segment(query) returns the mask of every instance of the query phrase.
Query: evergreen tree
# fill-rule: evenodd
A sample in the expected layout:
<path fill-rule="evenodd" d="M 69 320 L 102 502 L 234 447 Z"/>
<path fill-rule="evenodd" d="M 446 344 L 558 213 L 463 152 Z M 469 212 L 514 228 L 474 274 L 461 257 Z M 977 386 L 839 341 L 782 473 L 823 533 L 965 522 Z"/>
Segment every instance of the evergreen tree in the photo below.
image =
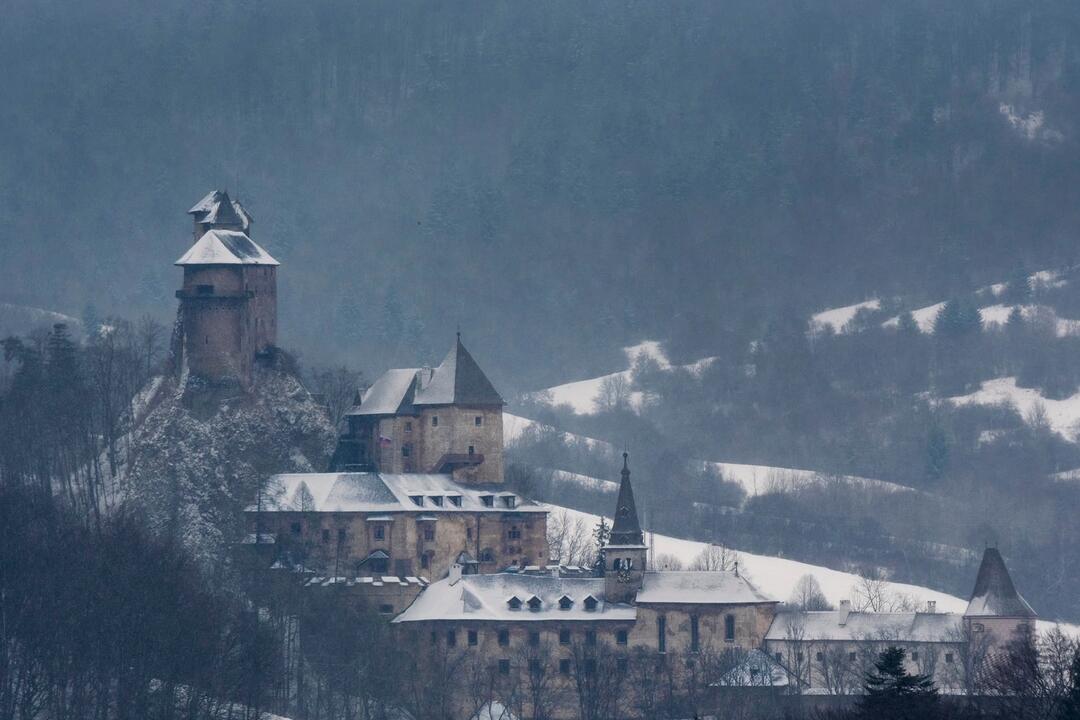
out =
<path fill-rule="evenodd" d="M 604 555 L 606 547 L 610 538 L 611 528 L 606 522 L 605 518 L 601 517 L 593 533 L 597 545 L 596 564 L 595 566 L 597 571 L 605 567 L 605 559 Z"/>
<path fill-rule="evenodd" d="M 938 691 L 931 677 L 923 674 L 910 674 L 904 666 L 905 652 L 902 648 L 888 647 L 879 656 L 875 663 L 875 671 L 866 674 L 864 685 L 865 695 L 859 702 L 857 716 L 865 718 L 907 720 L 923 720 L 931 715 L 938 699 Z"/>
<path fill-rule="evenodd" d="M 1069 685 L 1067 693 L 1062 703 L 1059 715 L 1060 720 L 1080 720 L 1080 647 L 1074 651 L 1069 674 Z"/>
<path fill-rule="evenodd" d="M 1022 263 L 1015 267 L 1008 280 L 1006 288 L 1003 294 L 1006 301 L 1016 304 L 1022 304 L 1027 302 L 1031 299 L 1033 291 L 1031 281 L 1029 274 Z"/>

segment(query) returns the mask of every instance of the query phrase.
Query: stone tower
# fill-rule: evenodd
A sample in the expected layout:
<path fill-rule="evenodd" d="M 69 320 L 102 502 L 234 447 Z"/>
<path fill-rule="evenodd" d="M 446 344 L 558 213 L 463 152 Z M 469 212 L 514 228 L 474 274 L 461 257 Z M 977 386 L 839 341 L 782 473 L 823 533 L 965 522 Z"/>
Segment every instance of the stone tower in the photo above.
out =
<path fill-rule="evenodd" d="M 609 540 L 604 550 L 605 594 L 607 601 L 627 603 L 633 601 L 642 586 L 648 551 L 639 522 L 631 484 L 628 463 L 628 453 L 623 453 L 624 462 L 614 518 Z"/>
<path fill-rule="evenodd" d="M 179 300 L 177 368 L 214 383 L 237 382 L 244 387 L 250 387 L 255 359 L 268 353 L 276 344 L 276 269 L 279 263 L 249 237 L 251 216 L 223 191 L 213 191 L 189 211 L 194 220 L 195 243 L 175 264 L 183 268 L 183 286 L 175 293 Z"/>
<path fill-rule="evenodd" d="M 995 548 L 986 548 L 978 572 L 974 589 L 963 618 L 966 630 L 973 642 L 979 641 L 987 651 L 1003 647 L 1019 633 L 1030 633 L 1034 631 L 1037 614 L 1016 589 L 999 551 Z"/>

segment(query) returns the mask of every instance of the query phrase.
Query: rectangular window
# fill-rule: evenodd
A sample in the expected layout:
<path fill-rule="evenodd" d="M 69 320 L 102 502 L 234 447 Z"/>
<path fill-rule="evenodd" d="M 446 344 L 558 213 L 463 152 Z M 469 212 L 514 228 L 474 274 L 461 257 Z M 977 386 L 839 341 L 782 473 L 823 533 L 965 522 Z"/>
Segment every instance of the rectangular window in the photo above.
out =
<path fill-rule="evenodd" d="M 570 630 L 566 629 L 561 629 L 559 632 L 559 640 L 560 644 L 565 645 L 569 645 L 571 641 L 571 634 Z"/>
<path fill-rule="evenodd" d="M 474 647 L 478 645 L 478 632 L 475 630 L 468 630 L 468 644 L 470 647 Z"/>
<path fill-rule="evenodd" d="M 435 528 L 429 525 L 424 528 L 424 537 L 425 541 L 433 541 L 435 538 Z"/>
<path fill-rule="evenodd" d="M 509 646 L 510 639 L 509 630 L 505 629 L 500 629 L 498 632 L 498 645 L 504 647 Z"/>
<path fill-rule="evenodd" d="M 486 507 L 494 507 L 494 495 L 482 495 L 481 498 L 482 504 Z"/>
<path fill-rule="evenodd" d="M 331 534 L 329 529 L 322 529 L 322 542 L 327 545 L 330 541 Z"/>
<path fill-rule="evenodd" d="M 439 420 L 438 416 L 432 416 L 432 421 L 431 423 L 433 427 L 437 427 L 439 424 Z"/>
<path fill-rule="evenodd" d="M 437 643 L 437 632 L 433 629 L 430 634 L 430 640 L 432 645 L 438 644 Z"/>
<path fill-rule="evenodd" d="M 471 456 L 475 454 L 475 448 L 473 445 L 469 445 L 468 447 L 467 454 Z"/>
<path fill-rule="evenodd" d="M 412 431 L 412 423 L 410 422 L 405 422 L 404 427 L 404 432 L 407 433 L 411 433 Z"/>
<path fill-rule="evenodd" d="M 425 553 L 421 556 L 420 560 L 420 564 L 422 569 L 430 569 L 430 555 Z"/>
<path fill-rule="evenodd" d="M 302 525 L 298 522 L 293 522 L 290 527 L 292 534 L 296 535 L 300 535 L 302 531 Z"/>
<path fill-rule="evenodd" d="M 662 653 L 666 651 L 666 616 L 659 616 L 657 619 L 657 627 L 658 637 L 657 641 L 658 651 Z"/>
<path fill-rule="evenodd" d="M 848 656 L 849 663 L 850 662 L 855 662 L 857 657 L 855 652 L 850 652 Z"/>
<path fill-rule="evenodd" d="M 782 661 L 782 655 L 779 651 L 774 654 L 774 658 L 777 663 L 781 663 Z"/>
<path fill-rule="evenodd" d="M 469 528 L 466 528 L 466 533 L 467 539 L 471 540 L 473 536 L 473 531 L 471 527 L 467 527 Z"/>
<path fill-rule="evenodd" d="M 448 647 L 456 647 L 456 631 L 452 630 L 448 630 L 446 634 L 446 639 Z"/>
<path fill-rule="evenodd" d="M 919 654 L 916 650 L 911 653 L 911 659 L 914 663 L 919 661 Z"/>
<path fill-rule="evenodd" d="M 401 451 L 403 457 L 410 457 L 411 451 L 411 447 L 409 443 L 407 443 L 402 446 Z"/>
<path fill-rule="evenodd" d="M 512 526 L 509 531 L 508 534 L 509 539 L 521 539 L 521 532 L 519 528 L 515 526 Z"/>
<path fill-rule="evenodd" d="M 393 614 L 394 610 L 392 605 L 388 604 L 381 604 L 379 607 L 379 614 L 389 615 Z"/>
<path fill-rule="evenodd" d="M 954 657 L 953 653 L 950 652 L 945 654 L 945 661 L 950 664 L 954 662 Z"/>
<path fill-rule="evenodd" d="M 416 506 L 423 507 L 423 495 L 410 495 L 410 499 Z"/>
<path fill-rule="evenodd" d="M 373 530 L 373 537 L 377 540 L 385 540 L 385 527 L 381 525 L 376 525 Z"/>
<path fill-rule="evenodd" d="M 733 642 L 735 639 L 735 619 L 734 615 L 727 615 L 725 618 L 725 624 L 724 639 L 728 642 Z"/>
<path fill-rule="evenodd" d="M 624 646 L 628 644 L 628 632 L 625 630 L 617 630 L 616 633 L 616 644 Z"/>
<path fill-rule="evenodd" d="M 823 661 L 823 653 L 821 652 L 816 652 L 815 655 L 815 659 L 818 663 Z"/>
<path fill-rule="evenodd" d="M 690 632 L 691 636 L 690 643 L 690 648 L 691 652 L 700 652 L 699 622 L 699 618 L 696 616 L 690 616 Z"/>
<path fill-rule="evenodd" d="M 479 427 L 483 425 L 483 417 L 481 416 L 475 416 L 474 421 L 474 426 Z"/>
<path fill-rule="evenodd" d="M 510 669 L 510 663 L 509 659 L 500 659 L 498 662 L 498 667 L 500 675 L 509 675 Z"/>
<path fill-rule="evenodd" d="M 346 542 L 347 538 L 347 532 L 345 528 L 339 528 L 337 532 L 337 539 L 338 543 L 342 543 Z"/>
<path fill-rule="evenodd" d="M 568 659 L 560 659 L 559 664 L 559 673 L 562 675 L 570 675 L 571 661 Z"/>
<path fill-rule="evenodd" d="M 448 498 L 451 504 L 456 507 L 461 507 L 462 503 L 462 497 L 459 495 L 449 495 Z"/>
<path fill-rule="evenodd" d="M 529 634 L 529 645 L 534 647 L 539 646 L 540 642 L 540 633 L 536 631 L 531 631 Z"/>

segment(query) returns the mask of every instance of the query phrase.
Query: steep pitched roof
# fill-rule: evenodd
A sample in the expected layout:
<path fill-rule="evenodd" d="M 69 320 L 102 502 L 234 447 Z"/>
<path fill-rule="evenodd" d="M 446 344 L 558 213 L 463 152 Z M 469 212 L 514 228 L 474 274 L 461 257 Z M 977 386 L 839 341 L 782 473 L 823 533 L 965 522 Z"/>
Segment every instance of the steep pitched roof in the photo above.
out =
<path fill-rule="evenodd" d="M 454 346 L 433 373 L 429 381 L 416 390 L 414 400 L 415 405 L 504 405 L 504 401 L 462 343 L 459 334 Z"/>
<path fill-rule="evenodd" d="M 777 613 L 764 639 L 773 641 L 794 640 L 805 642 L 874 641 L 960 643 L 962 638 L 962 616 L 954 613 L 934 613 L 912 612 L 884 613 L 832 610 L 828 611 L 791 611 Z"/>
<path fill-rule="evenodd" d="M 418 369 L 413 368 L 389 369 L 374 382 L 362 395 L 360 404 L 349 411 L 347 415 L 356 416 L 408 414 L 412 412 L 412 397 Z"/>
<path fill-rule="evenodd" d="M 981 562 L 973 592 L 964 616 L 969 617 L 991 617 L 1034 618 L 1038 615 L 1016 590 L 1000 553 L 996 548 L 986 548 Z"/>
<path fill-rule="evenodd" d="M 642 586 L 636 597 L 636 603 L 751 604 L 774 603 L 778 601 L 761 592 L 746 578 L 732 572 L 723 571 L 707 572 L 688 571 L 684 572 L 646 572 L 643 577 Z"/>
<path fill-rule="evenodd" d="M 194 265 L 235 265 L 239 264 L 258 265 L 280 265 L 277 261 L 245 234 L 239 231 L 214 229 L 206 232 L 175 264 L 179 266 Z"/>
<path fill-rule="evenodd" d="M 188 214 L 193 215 L 198 222 L 219 225 L 235 225 L 241 227 L 246 233 L 254 219 L 249 211 L 237 200 L 231 200 L 225 190 L 213 190 L 188 210 Z"/>
<path fill-rule="evenodd" d="M 630 482 L 630 472 L 628 466 L 628 453 L 623 454 L 624 463 L 614 518 L 609 540 L 609 545 L 622 546 L 642 545 L 644 541 L 642 531 L 640 526 L 632 488 Z"/>

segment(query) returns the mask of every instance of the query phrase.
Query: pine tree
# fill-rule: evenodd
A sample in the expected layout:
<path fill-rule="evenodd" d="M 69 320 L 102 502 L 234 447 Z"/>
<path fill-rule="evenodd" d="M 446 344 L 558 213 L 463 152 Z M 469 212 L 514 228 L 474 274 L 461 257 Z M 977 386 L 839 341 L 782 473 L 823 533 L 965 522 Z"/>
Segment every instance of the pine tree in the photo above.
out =
<path fill-rule="evenodd" d="M 595 565 L 597 571 L 605 567 L 604 552 L 610 538 L 611 528 L 606 522 L 605 518 L 601 517 L 599 522 L 593 532 L 594 537 L 597 544 L 596 564 Z"/>
<path fill-rule="evenodd" d="M 930 717 L 938 699 L 938 691 L 932 678 L 928 675 L 908 673 L 904 666 L 905 650 L 895 647 L 889 647 L 878 656 L 874 671 L 866 674 L 864 685 L 865 694 L 858 705 L 858 716 L 883 720 L 923 720 Z"/>

